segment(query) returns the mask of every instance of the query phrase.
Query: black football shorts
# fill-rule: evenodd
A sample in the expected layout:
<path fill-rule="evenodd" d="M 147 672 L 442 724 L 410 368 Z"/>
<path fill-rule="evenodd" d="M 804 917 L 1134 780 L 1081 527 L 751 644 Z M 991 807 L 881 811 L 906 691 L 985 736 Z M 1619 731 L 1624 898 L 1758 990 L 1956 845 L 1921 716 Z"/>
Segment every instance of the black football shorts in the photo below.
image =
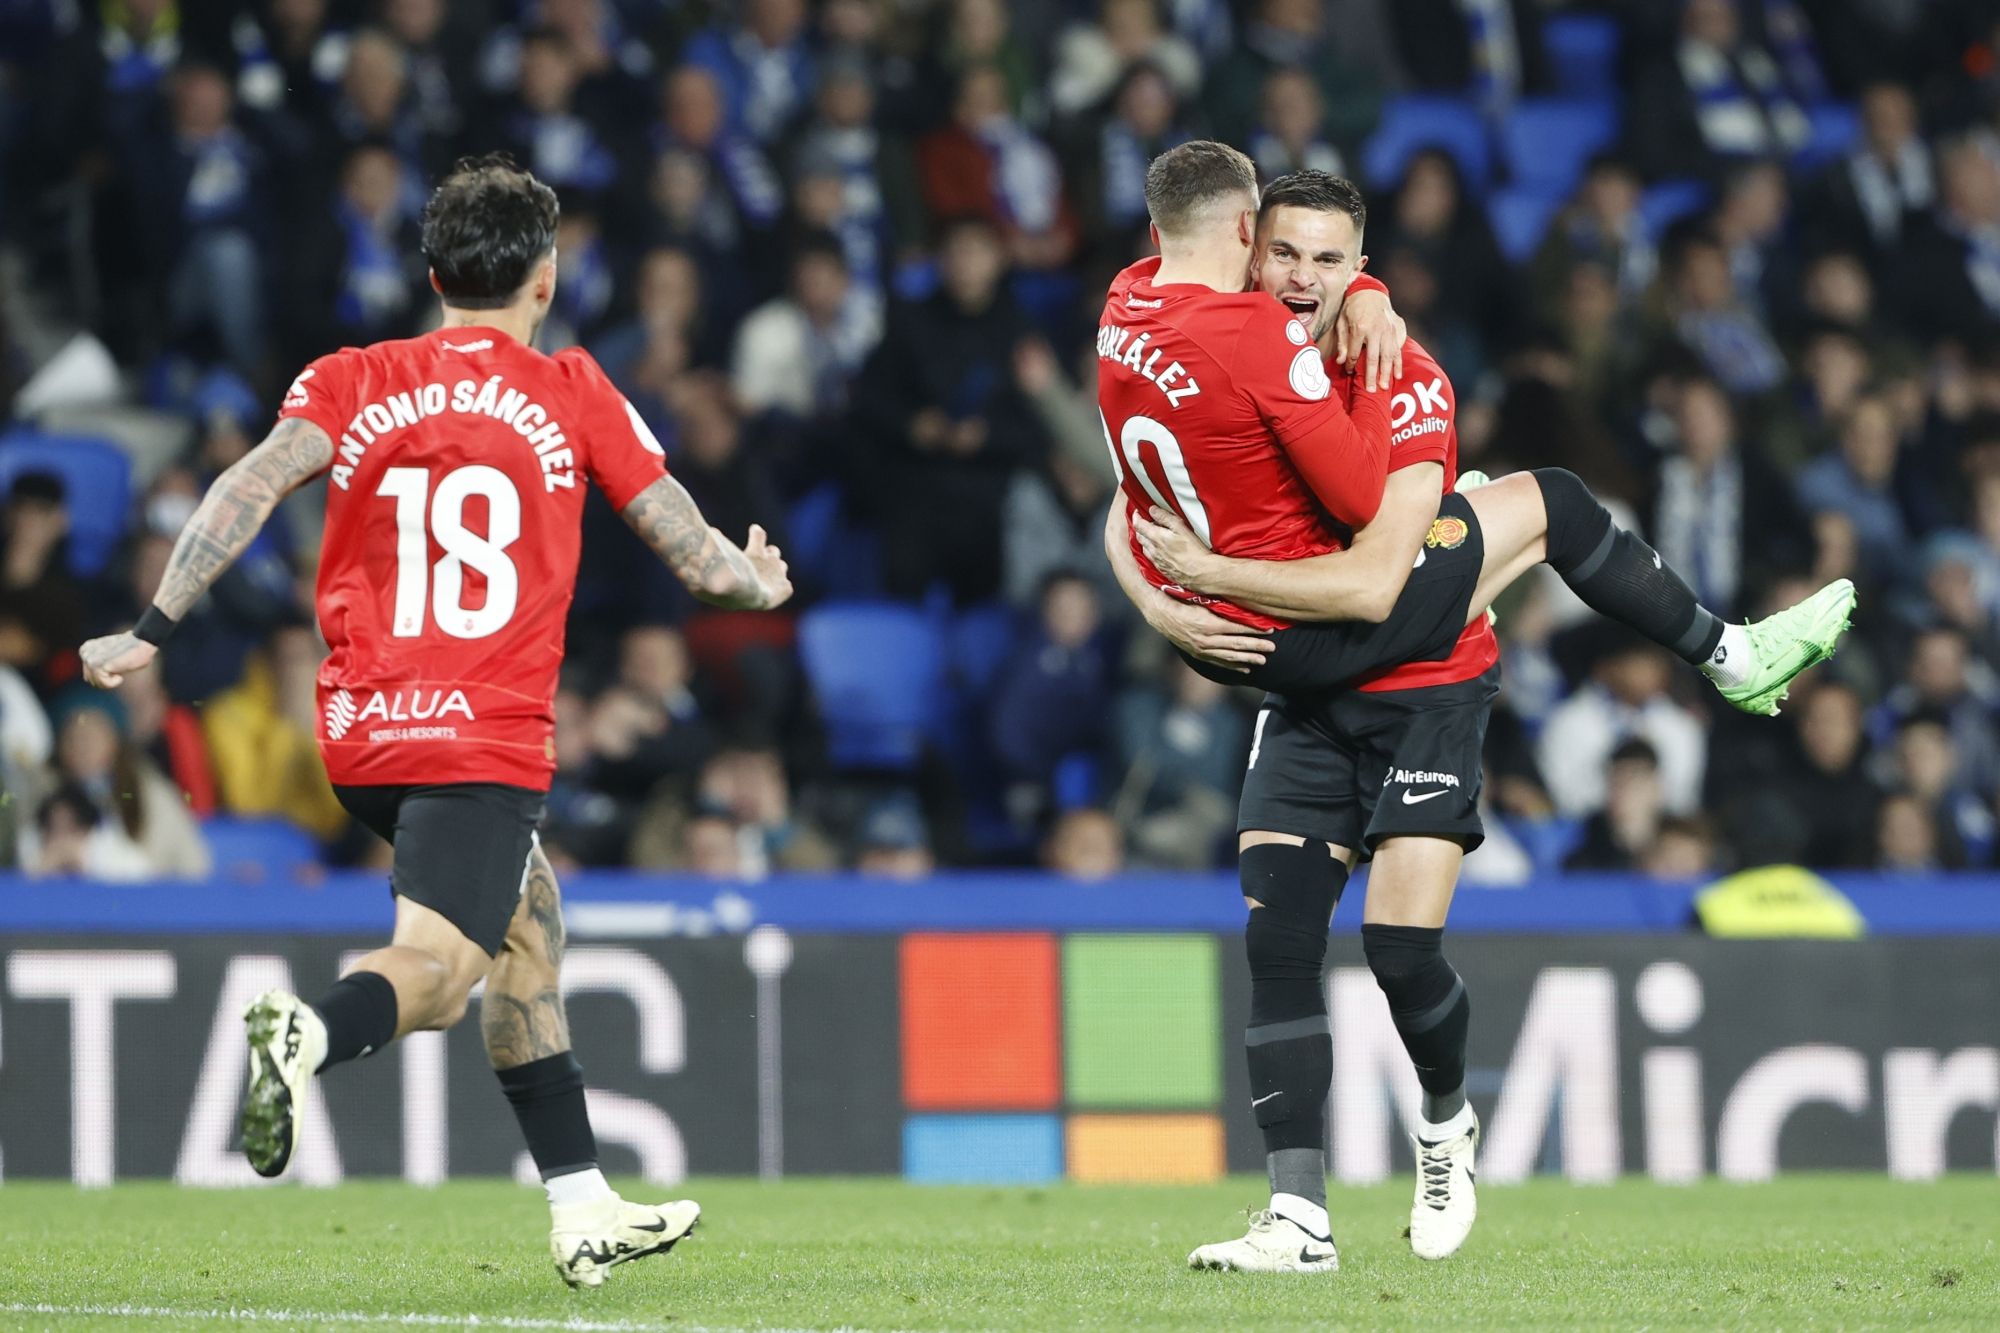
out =
<path fill-rule="evenodd" d="M 1399 836 L 1431 836 L 1457 841 L 1469 852 L 1484 840 L 1478 805 L 1482 782 L 1482 750 L 1492 702 L 1498 691 L 1499 669 L 1496 665 L 1471 681 L 1396 691 L 1344 691 L 1324 696 L 1269 696 L 1258 718 L 1239 809 L 1238 830 L 1286 833 L 1359 850 L 1365 860 L 1383 839 Z"/>
<path fill-rule="evenodd" d="M 491 957 L 500 953 L 525 885 L 528 864 L 546 799 L 542 792 L 492 782 L 425 785 L 335 785 L 335 794 L 350 814 L 393 846 L 391 892 L 437 912 Z"/>
<path fill-rule="evenodd" d="M 1220 683 L 1235 686 L 1249 685 L 1278 694 L 1303 694 L 1335 689 L 1402 663 L 1443 661 L 1450 655 L 1468 621 L 1484 558 L 1483 534 L 1468 501 L 1457 493 L 1444 496 L 1419 556 L 1389 617 L 1381 623 L 1346 621 L 1303 623 L 1266 633 L 1276 646 L 1265 662 L 1245 673 L 1186 659 L 1196 671 Z"/>

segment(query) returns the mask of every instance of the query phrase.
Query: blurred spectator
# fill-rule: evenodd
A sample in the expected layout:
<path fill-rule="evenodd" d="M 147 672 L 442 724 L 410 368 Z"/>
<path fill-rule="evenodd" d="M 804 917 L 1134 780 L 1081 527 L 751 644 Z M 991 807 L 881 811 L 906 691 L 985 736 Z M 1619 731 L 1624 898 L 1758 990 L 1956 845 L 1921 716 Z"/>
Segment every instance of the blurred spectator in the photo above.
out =
<path fill-rule="evenodd" d="M 56 700 L 52 720 L 57 734 L 54 776 L 58 785 L 79 788 L 130 840 L 142 858 L 145 874 L 188 879 L 207 875 L 211 862 L 203 839 L 181 795 L 152 762 L 129 742 L 123 706 L 114 695 L 74 684 Z"/>
<path fill-rule="evenodd" d="M 409 56 L 398 40 L 381 30 L 362 30 L 348 44 L 339 97 L 332 108 L 332 121 L 340 146 L 350 147 L 365 143 L 385 144 L 422 177 L 431 177 L 448 165 L 409 97 Z M 410 188 L 413 203 L 420 206 L 424 191 L 414 181 Z"/>
<path fill-rule="evenodd" d="M 849 385 L 882 335 L 879 306 L 853 287 L 842 243 L 822 232 L 805 238 L 792 249 L 790 292 L 752 311 L 738 332 L 731 378 L 738 402 L 752 417 L 770 413 L 802 421 L 825 419 L 844 409 Z"/>
<path fill-rule="evenodd" d="M 333 313 L 343 339 L 357 344 L 413 333 L 418 313 L 428 311 L 431 297 L 419 241 L 417 214 L 410 210 L 403 165 L 391 151 L 380 145 L 363 145 L 350 154 L 343 168 L 335 221 L 340 239 Z"/>
<path fill-rule="evenodd" d="M 1076 246 L 1076 224 L 1065 196 L 1059 166 L 1053 151 L 1015 116 L 1009 107 L 1004 76 L 996 67 L 970 67 L 960 76 L 950 122 L 920 140 L 916 151 L 924 201 L 934 218 L 982 218 L 1003 236 L 1012 261 L 1023 268 L 1053 268 L 1067 261 Z"/>
<path fill-rule="evenodd" d="M 1101 551 L 1104 510 L 1117 478 L 1104 445 L 1104 428 L 1094 396 L 1065 375 L 1048 345 L 1036 338 L 1019 344 L 1014 361 L 1015 382 L 1047 433 L 1052 444 L 1043 469 L 1017 470 L 1008 486 L 1004 512 L 1005 598 L 1019 607 L 1031 604 L 1049 576 L 1059 570 L 1081 571 L 1096 584 L 1107 614 L 1122 620 L 1129 608 Z M 1086 373 L 1095 377 L 1095 353 Z M 1084 381 L 1094 390 L 1094 378 Z"/>
<path fill-rule="evenodd" d="M 1875 832 L 1874 869 L 1895 873 L 1930 873 L 1951 867 L 1941 854 L 1940 835 L 1936 814 L 1918 796 L 1905 792 L 1893 792 L 1880 804 Z"/>
<path fill-rule="evenodd" d="M 1666 816 L 1658 755 L 1648 742 L 1637 737 L 1623 741 L 1611 753 L 1606 764 L 1604 805 L 1585 822 L 1581 843 L 1564 861 L 1564 869 L 1619 871 L 1635 870 L 1660 836 Z"/>
<path fill-rule="evenodd" d="M 1298 170 L 1318 170 L 1345 176 L 1345 161 L 1339 148 L 1330 141 L 1325 132 L 1325 107 L 1318 87 L 1306 71 L 1292 66 L 1274 69 L 1263 83 L 1258 124 L 1248 140 L 1247 151 L 1257 165 L 1260 179 L 1266 182 Z"/>
<path fill-rule="evenodd" d="M 1717 847 L 1713 831 L 1707 820 L 1695 815 L 1663 818 L 1656 835 L 1642 853 L 1639 869 L 1653 879 L 1674 882 L 1697 881 L 1708 878 L 1717 871 Z"/>
<path fill-rule="evenodd" d="M 1666 808 L 1674 813 L 1688 813 L 1697 807 L 1706 758 L 1706 732 L 1700 719 L 1669 696 L 1668 689 L 1674 665 L 1662 649 L 1618 630 L 1611 649 L 1595 665 L 1589 682 L 1551 713 L 1540 739 L 1541 766 L 1559 810 L 1570 817 L 1584 817 L 1604 807 L 1609 758 L 1622 740 L 1636 736 L 1649 742 L 1657 757 Z"/>
<path fill-rule="evenodd" d="M 715 251 L 735 251 L 737 221 L 760 229 L 776 222 L 783 204 L 783 189 L 761 145 L 728 123 L 721 87 L 713 70 L 690 63 L 669 73 L 662 86 L 662 116 L 652 138 L 656 159 L 652 198 L 662 227 L 656 239 L 668 243 L 696 242 Z M 718 217 L 716 208 L 731 210 Z"/>
<path fill-rule="evenodd" d="M 892 230 L 912 237 L 921 232 L 922 221 L 911 185 L 895 192 L 893 212 L 891 180 L 899 184 L 913 173 L 903 144 L 877 129 L 875 91 L 866 63 L 852 55 L 827 59 L 815 103 L 816 117 L 802 135 L 792 162 L 795 207 L 806 226 L 831 231 L 841 242 L 853 282 L 879 304 L 888 274 Z M 818 188 L 832 192 L 823 204 L 811 186 L 816 181 L 830 182 Z"/>
<path fill-rule="evenodd" d="M 1754 453 L 1744 452 L 1739 443 L 1735 409 L 1713 380 L 1694 376 L 1679 387 L 1674 416 L 1680 450 L 1661 461 L 1651 531 L 1659 553 L 1687 580 L 1704 605 L 1726 616 L 1740 608 L 1746 583 L 1803 561 L 1810 553 L 1799 538 L 1804 525 L 1783 481 Z"/>
<path fill-rule="evenodd" d="M 1074 574 L 1058 573 L 1050 578 L 1042 591 L 1040 624 L 1023 639 L 996 690 L 990 718 L 991 742 L 1004 779 L 1026 790 L 1014 798 L 1023 809 L 1044 808 L 1058 765 L 1071 755 L 1095 755 L 1104 739 L 1111 696 L 1111 664 L 1100 634 L 1102 619 L 1098 595 L 1090 584 Z"/>
<path fill-rule="evenodd" d="M 1005 0 L 951 0 L 945 15 L 946 29 L 933 61 L 921 83 L 931 89 L 935 104 L 915 117 L 921 123 L 933 123 L 950 115 L 950 97 L 967 71 L 977 68 L 998 69 L 1004 81 L 1006 106 L 1016 114 L 1038 117 L 1041 93 L 1036 74 L 1036 58 L 1027 41 L 1015 32 L 1011 7 Z"/>
<path fill-rule="evenodd" d="M 573 196 L 564 203 L 556 235 L 558 281 L 546 322 L 537 337 L 538 344 L 552 352 L 574 346 L 598 331 L 613 302 L 616 287 L 609 250 L 597 207 L 588 196 Z"/>
<path fill-rule="evenodd" d="M 1699 357 L 1709 374 L 1735 395 L 1760 394 L 1781 384 L 1786 370 L 1782 354 L 1761 315 L 1738 292 L 1725 249 L 1714 236 L 1698 232 L 1685 234 L 1676 247 L 1669 272 L 1668 315 L 1674 336 Z"/>
<path fill-rule="evenodd" d="M 761 877 L 761 870 L 750 862 L 741 827 L 723 813 L 703 812 L 696 815 L 684 826 L 679 867 L 689 873 L 704 878 L 742 881 Z"/>
<path fill-rule="evenodd" d="M 909 881 L 927 879 L 937 868 L 920 807 L 912 795 L 904 793 L 878 801 L 866 814 L 859 834 L 853 869 L 861 875 Z"/>
<path fill-rule="evenodd" d="M 1149 222 L 1144 190 L 1147 166 L 1154 157 L 1191 137 L 1181 125 L 1176 93 L 1159 67 L 1149 64 L 1132 65 L 1116 89 L 1109 110 L 1096 132 L 1095 152 L 1077 183 L 1078 198 L 1091 236 L 1108 261 L 1122 267 L 1131 257 L 1119 252 L 1130 236 Z"/>
<path fill-rule="evenodd" d="M 1441 323 L 1470 329 L 1487 338 L 1500 341 L 1520 325 L 1517 279 L 1500 254 L 1483 209 L 1468 198 L 1460 168 L 1450 153 L 1428 148 L 1412 158 L 1389 207 L 1371 212 L 1365 247 L 1388 265 L 1406 255 L 1419 259 L 1437 284 L 1436 303 L 1425 326 L 1435 336 L 1442 335 Z M 1445 361 L 1456 382 L 1471 383 L 1470 368 Z M 1391 289 L 1401 306 L 1401 288 L 1390 278 Z M 1435 343 L 1427 344 L 1443 360 L 1448 353 Z"/>
<path fill-rule="evenodd" d="M 1747 865 L 1787 862 L 1823 868 L 1861 867 L 1867 863 L 1878 797 L 1866 771 L 1866 737 L 1861 700 L 1853 689 L 1837 681 L 1822 681 L 1784 711 L 1795 720 L 1795 730 L 1769 771 L 1733 774 L 1732 795 L 1723 803 L 1735 822 L 1730 831 L 1741 861 Z"/>
<path fill-rule="evenodd" d="M 1635 141 L 1651 176 L 1704 176 L 1729 160 L 1787 156 L 1804 145 L 1811 133 L 1794 67 L 1757 42 L 1744 23 L 1738 0 L 1685 0 L 1677 40 L 1646 63 L 1634 92 L 1634 102 L 1648 111 L 1635 122 Z M 1810 47 L 1810 32 L 1797 34 Z"/>
<path fill-rule="evenodd" d="M 1807 223 L 1815 233 L 1834 243 L 1868 251 L 1879 258 L 1895 254 L 1912 219 L 1930 209 L 1937 193 L 1931 153 L 1921 137 L 1917 104 L 1909 88 L 1894 82 L 1874 82 L 1862 91 L 1862 137 L 1851 152 L 1826 173 Z"/>
<path fill-rule="evenodd" d="M 1910 320 L 1926 333 L 1964 338 L 1989 337 L 2000 312 L 2000 164 L 1988 139 L 1968 135 L 1947 146 L 1940 155 L 1941 180 L 1937 207 L 1911 227 L 1905 241 L 1902 283 L 1910 295 Z"/>
<path fill-rule="evenodd" d="M 12 849 L 22 831 L 21 822 L 31 817 L 27 802 L 53 752 L 54 739 L 50 722 L 37 696 L 19 671 L 11 666 L 0 664 L 0 788 L 12 798 L 0 802 L 0 842 Z M 11 863 L 2 856 L 0 864 Z"/>
<path fill-rule="evenodd" d="M 1894 488 L 1899 449 L 1895 420 L 1888 402 L 1870 394 L 1855 401 L 1841 426 L 1838 450 L 1809 464 L 1798 476 L 1799 505 L 1813 517 L 1830 512 L 1840 514 L 1852 528 L 1860 550 L 1864 573 L 1879 584 L 1893 584 L 1913 572 L 1908 530 Z"/>
<path fill-rule="evenodd" d="M 854 394 L 856 430 L 871 466 L 857 481 L 854 495 L 873 511 L 884 538 L 885 574 L 892 594 L 919 595 L 934 581 L 942 582 L 961 603 L 989 598 L 1000 586 L 1002 508 L 1008 476 L 1039 453 L 1041 434 L 1013 385 L 1012 359 L 1028 330 L 1004 286 L 1006 257 L 992 226 L 969 218 L 949 227 L 942 245 L 939 291 L 928 299 L 892 308 L 886 333 Z"/>
<path fill-rule="evenodd" d="M 1972 862 L 1984 863 L 1995 842 L 1994 812 L 1961 774 L 1957 753 L 1945 714 L 1920 712 L 1904 719 L 1894 738 L 1891 789 L 1907 793 L 1923 804 L 1938 830 L 1942 858 L 1950 867 L 1961 868 Z"/>
<path fill-rule="evenodd" d="M 1733 285 L 1738 294 L 1769 320 L 1779 313 L 1784 302 L 1798 287 L 1796 268 L 1786 226 L 1790 200 L 1784 171 L 1773 162 L 1753 162 L 1731 169 L 1712 221 L 1713 233 L 1726 254 Z"/>
<path fill-rule="evenodd" d="M 1595 264 L 1611 272 L 1620 302 L 1635 302 L 1653 282 L 1659 258 L 1639 209 L 1643 181 L 1626 160 L 1607 154 L 1593 158 L 1577 191 L 1552 224 L 1531 266 L 1535 291 L 1545 317 L 1555 318 L 1563 306 L 1567 276 L 1580 263 Z"/>
<path fill-rule="evenodd" d="M 407 57 L 406 80 L 416 122 L 431 142 L 446 143 L 456 138 L 465 120 L 461 101 L 470 94 L 474 81 L 470 44 L 447 30 L 449 16 L 445 0 L 385 0 L 380 9 L 385 27 L 403 47 Z"/>
<path fill-rule="evenodd" d="M 1067 879 L 1089 882 L 1101 880 L 1117 875 L 1124 869 L 1124 835 L 1117 822 L 1105 811 L 1089 808 L 1068 810 L 1058 817 L 1044 844 L 1043 863 L 1046 868 Z"/>
<path fill-rule="evenodd" d="M 246 658 L 240 681 L 207 699 L 201 713 L 221 807 L 231 814 L 283 816 L 328 840 L 347 826 L 348 816 L 331 791 L 317 747 L 316 673 L 323 653 L 315 633 L 295 626 L 274 633 L 268 645 Z"/>
<path fill-rule="evenodd" d="M 147 878 L 151 872 L 145 856 L 117 822 L 103 815 L 87 794 L 73 784 L 65 784 L 44 797 L 37 808 L 35 824 L 21 832 L 19 850 L 21 865 L 33 877 L 75 876 L 113 882 L 128 882 Z"/>
<path fill-rule="evenodd" d="M 684 54 L 687 62 L 713 74 L 731 124 L 762 144 L 773 143 L 811 96 L 816 75 L 806 30 L 808 14 L 804 0 L 743 0 L 741 26 L 708 28 L 691 39 Z"/>
<path fill-rule="evenodd" d="M 598 336 L 591 350 L 607 374 L 634 402 L 662 442 L 670 447 L 674 432 L 665 407 L 673 379 L 690 365 L 711 365 L 719 350 L 707 325 L 704 282 L 695 260 L 684 250 L 664 246 L 648 252 L 640 262 L 635 286 L 637 308 L 634 317 Z"/>
<path fill-rule="evenodd" d="M 745 445 L 742 422 L 720 376 L 708 373 L 688 378 L 677 399 L 682 435 L 674 459 L 675 474 L 701 508 L 704 519 L 741 543 L 753 523 L 764 525 L 781 547 L 784 535 L 778 525 L 782 511 L 769 456 Z"/>
<path fill-rule="evenodd" d="M 1159 0 L 1100 0 L 1097 23 L 1080 22 L 1070 26 L 1058 37 L 1047 87 L 1052 108 L 1059 116 L 1075 117 L 1106 102 L 1141 65 L 1153 68 L 1165 82 L 1169 102 L 1195 94 L 1201 85 L 1201 60 L 1186 39 L 1163 27 Z"/>
<path fill-rule="evenodd" d="M 617 865 L 623 858 L 628 835 L 626 814 L 616 799 L 590 784 L 593 761 L 593 734 L 590 702 L 583 694 L 565 687 L 557 692 L 554 708 L 554 738 L 556 769 L 546 803 L 542 834 L 552 857 L 561 854 L 583 865 Z"/>
<path fill-rule="evenodd" d="M 231 87 L 217 68 L 189 62 L 177 68 L 170 82 L 167 117 L 161 126 L 136 132 L 125 148 L 124 162 L 146 225 L 137 232 L 155 273 L 165 275 L 167 308 L 178 334 L 210 334 L 239 371 L 254 378 L 265 368 L 268 328 L 263 299 L 266 271 L 262 246 L 269 233 L 270 198 L 263 154 L 236 124 Z"/>
<path fill-rule="evenodd" d="M 1135 858 L 1147 863 L 1193 870 L 1213 864 L 1235 828 L 1235 807 L 1249 741 L 1249 728 L 1241 712 L 1232 706 L 1226 688 L 1200 675 L 1177 658 L 1166 661 L 1164 685 L 1129 688 L 1117 701 L 1115 725 L 1118 757 L 1125 774 L 1114 805 L 1121 826 L 1129 830 Z"/>
<path fill-rule="evenodd" d="M 348 59 L 349 47 L 346 32 L 329 28 L 326 0 L 273 0 L 260 14 L 252 13 L 233 25 L 231 35 L 237 67 L 236 93 L 245 105 L 266 113 L 283 109 L 308 120 L 322 115 L 332 98 Z M 156 0 L 146 0 L 145 4 L 127 7 L 135 9 L 179 8 L 191 12 L 201 7 L 162 5 Z"/>
<path fill-rule="evenodd" d="M 1233 143 L 1245 143 L 1255 124 L 1263 88 L 1273 70 L 1289 67 L 1304 69 L 1318 87 L 1326 110 L 1327 134 L 1346 151 L 1358 145 L 1378 117 L 1382 86 L 1374 65 L 1358 58 L 1344 40 L 1335 40 L 1326 7 L 1317 0 L 1258 0 L 1233 50 L 1210 70 L 1203 98 L 1218 137 Z"/>
<path fill-rule="evenodd" d="M 1932 626 L 1917 632 L 1910 644 L 1905 679 L 1890 691 L 1870 720 L 1870 729 L 1879 743 L 1886 745 L 1905 720 L 1922 712 L 1946 717 L 1958 753 L 1961 778 L 1983 793 L 2000 790 L 2000 737 L 1993 720 L 2000 696 L 1990 664 L 1973 660 L 1963 631 L 1947 626 Z"/>
<path fill-rule="evenodd" d="M 576 105 L 583 72 L 576 52 L 564 35 L 551 27 L 530 31 L 522 42 L 518 99 L 506 118 L 506 132 L 519 162 L 543 181 L 561 192 L 599 195 L 611 188 L 617 178 L 618 164 L 611 148 Z"/>
<path fill-rule="evenodd" d="M 53 657 L 71 652 L 80 640 L 82 593 L 66 566 L 69 518 L 63 481 L 51 472 L 26 472 L 16 477 L 0 520 L 5 526 L 0 535 L 0 664 L 15 668 L 44 691 L 55 683 L 49 675 Z"/>
<path fill-rule="evenodd" d="M 726 820 L 733 826 L 738 844 L 735 873 L 747 878 L 761 878 L 775 869 L 793 872 L 830 871 L 840 863 L 837 850 L 823 832 L 795 810 L 783 762 L 775 749 L 740 747 L 719 750 L 703 764 L 689 804 L 676 792 L 660 792 L 639 815 L 630 861 L 643 868 L 675 865 L 675 847 L 698 835 L 682 826 L 711 816 Z"/>

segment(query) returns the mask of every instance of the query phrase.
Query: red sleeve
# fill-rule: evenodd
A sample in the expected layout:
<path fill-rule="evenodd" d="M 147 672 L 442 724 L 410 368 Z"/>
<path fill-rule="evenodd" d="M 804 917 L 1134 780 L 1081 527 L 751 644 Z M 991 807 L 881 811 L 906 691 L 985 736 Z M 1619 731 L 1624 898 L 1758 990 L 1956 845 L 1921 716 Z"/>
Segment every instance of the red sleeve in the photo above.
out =
<path fill-rule="evenodd" d="M 278 419 L 301 418 L 319 426 L 337 444 L 354 416 L 353 388 L 359 367 L 360 351 L 349 348 L 322 356 L 315 360 L 292 381 L 278 411 Z"/>
<path fill-rule="evenodd" d="M 1355 389 L 1349 410 L 1343 410 L 1321 356 L 1303 325 L 1275 300 L 1255 312 L 1243 326 L 1233 355 L 1232 374 L 1317 498 L 1334 518 L 1355 528 L 1373 519 L 1383 495 L 1388 467 L 1388 394 Z"/>
<path fill-rule="evenodd" d="M 1427 358 L 1406 357 L 1405 374 L 1392 385 L 1389 397 L 1390 452 L 1387 470 L 1391 472 L 1420 463 L 1446 463 L 1455 428 L 1455 395 L 1450 380 L 1436 364 Z"/>
<path fill-rule="evenodd" d="M 654 482 L 667 474 L 664 449 L 627 399 L 614 387 L 592 356 L 581 348 L 570 348 L 555 357 L 572 386 L 573 447 L 580 451 L 583 469 L 615 508 L 621 510 Z"/>
<path fill-rule="evenodd" d="M 1357 274 L 1350 282 L 1345 294 L 1350 296 L 1358 292 L 1367 291 L 1377 291 L 1387 296 L 1389 292 L 1385 284 L 1366 272 Z"/>

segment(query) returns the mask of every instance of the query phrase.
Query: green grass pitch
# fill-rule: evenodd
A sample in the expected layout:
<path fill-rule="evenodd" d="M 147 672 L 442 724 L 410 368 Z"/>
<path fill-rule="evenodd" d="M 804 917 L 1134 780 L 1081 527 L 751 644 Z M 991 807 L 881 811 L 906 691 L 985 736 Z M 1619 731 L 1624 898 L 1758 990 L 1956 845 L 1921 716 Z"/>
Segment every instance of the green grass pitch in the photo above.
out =
<path fill-rule="evenodd" d="M 1415 1260 L 1402 1239 L 1409 1185 L 1334 1192 L 1333 1208 L 1344 1269 L 1336 1276 L 1247 1277 L 1187 1271 L 1183 1257 L 1194 1244 L 1231 1235 L 1261 1192 L 1254 1178 L 1191 1188 L 942 1189 L 875 1180 L 695 1181 L 683 1191 L 705 1205 L 703 1227 L 672 1254 L 624 1265 L 595 1294 L 563 1288 L 546 1257 L 546 1215 L 538 1191 L 502 1182 L 462 1182 L 431 1190 L 388 1183 L 207 1193 L 145 1183 L 86 1193 L 67 1186 L 10 1182 L 0 1189 L 0 1327 L 53 1330 L 211 1328 L 227 1322 L 294 1328 L 490 1327 L 691 1332 L 703 1329 L 1171 1329 L 1667 1327 L 1722 1328 L 2000 1328 L 2000 1182 L 1984 1176 L 1914 1186 L 1867 1176 L 1816 1176 L 1759 1185 L 1577 1187 L 1552 1180 L 1483 1191 L 1481 1220 L 1462 1254 L 1440 1265 Z"/>

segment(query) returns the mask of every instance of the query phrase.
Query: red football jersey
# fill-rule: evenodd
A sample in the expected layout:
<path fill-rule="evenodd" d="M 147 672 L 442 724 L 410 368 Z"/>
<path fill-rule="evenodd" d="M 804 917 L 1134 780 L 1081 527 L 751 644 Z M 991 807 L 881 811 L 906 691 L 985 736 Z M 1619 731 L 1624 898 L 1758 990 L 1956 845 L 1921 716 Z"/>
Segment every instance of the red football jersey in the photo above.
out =
<path fill-rule="evenodd" d="M 319 672 L 320 743 L 330 778 L 341 785 L 492 782 L 546 790 L 553 772 L 553 708 L 579 554 L 585 477 L 621 509 L 665 472 L 664 453 L 646 426 L 589 355 L 578 348 L 546 357 L 496 329 L 461 327 L 322 356 L 294 381 L 279 415 L 314 421 L 335 441 L 316 601 L 320 628 L 332 651 Z"/>
<path fill-rule="evenodd" d="M 1131 507 L 1170 506 L 1213 549 L 1227 555 L 1266 560 L 1298 559 L 1340 549 L 1327 515 L 1356 528 L 1374 516 L 1386 477 L 1388 394 L 1367 392 L 1338 396 L 1305 327 L 1276 299 L 1262 292 L 1223 293 L 1197 284 L 1152 284 L 1160 260 L 1152 257 L 1123 270 L 1110 289 L 1098 332 L 1099 404 L 1113 461 Z M 1148 560 L 1134 538 L 1133 552 L 1151 584 L 1249 626 L 1274 629 L 1288 623 L 1168 584 Z"/>
<path fill-rule="evenodd" d="M 1404 344 L 1403 373 L 1390 387 L 1390 471 L 1429 461 L 1443 464 L 1443 493 L 1452 493 L 1457 479 L 1458 446 L 1455 422 L 1455 391 L 1446 373 L 1414 338 Z M 1357 682 L 1355 688 L 1371 691 L 1401 690 L 1459 682 L 1479 676 L 1498 659 L 1497 638 L 1483 615 L 1465 628 L 1451 654 L 1442 661 L 1402 664 Z M 1342 396 L 1354 393 L 1354 376 L 1337 377 Z"/>

